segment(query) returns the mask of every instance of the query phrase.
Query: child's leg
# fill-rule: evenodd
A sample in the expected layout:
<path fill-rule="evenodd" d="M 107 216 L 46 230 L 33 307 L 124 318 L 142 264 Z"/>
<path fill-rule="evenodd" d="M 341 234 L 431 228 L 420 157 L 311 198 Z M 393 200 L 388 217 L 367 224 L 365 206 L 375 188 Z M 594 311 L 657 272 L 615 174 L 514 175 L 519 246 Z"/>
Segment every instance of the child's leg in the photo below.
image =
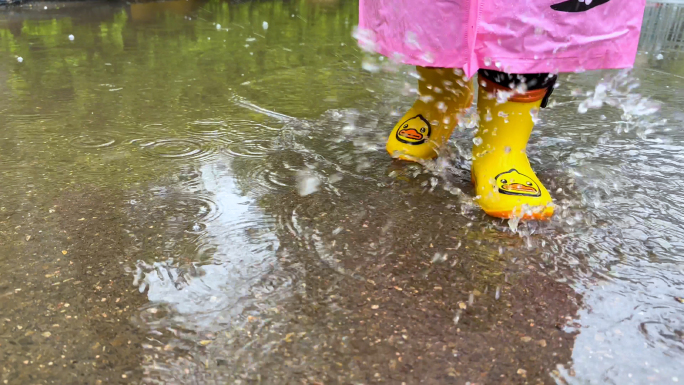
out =
<path fill-rule="evenodd" d="M 458 70 L 439 68 L 416 67 L 421 78 L 419 82 L 419 98 L 409 110 L 399 121 L 390 134 L 386 147 L 391 156 L 406 160 L 430 159 L 438 156 L 437 151 L 450 137 L 457 123 L 457 115 L 471 105 L 473 96 L 473 89 L 472 82 L 464 78 Z"/>
<path fill-rule="evenodd" d="M 476 189 L 477 200 L 486 213 L 493 216 L 505 218 L 516 217 L 542 219 L 550 217 L 553 213 L 551 196 L 532 170 L 526 154 L 526 146 L 534 124 L 533 118 L 548 98 L 556 78 L 547 74 L 521 75 L 513 75 L 492 71 L 480 71 L 478 101 L 478 111 L 480 118 L 480 124 L 473 148 L 472 178 Z M 504 94 L 522 85 L 524 89 L 514 93 L 505 101 Z M 501 98 L 497 102 L 497 92 Z"/>

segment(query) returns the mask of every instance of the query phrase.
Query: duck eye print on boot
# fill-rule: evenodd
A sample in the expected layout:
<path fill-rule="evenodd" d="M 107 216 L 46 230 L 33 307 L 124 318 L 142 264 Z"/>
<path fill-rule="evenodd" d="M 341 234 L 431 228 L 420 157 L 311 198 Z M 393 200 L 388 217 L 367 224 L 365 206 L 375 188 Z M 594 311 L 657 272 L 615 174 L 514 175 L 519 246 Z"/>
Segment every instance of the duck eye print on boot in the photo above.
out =
<path fill-rule="evenodd" d="M 403 122 L 401 126 L 396 133 L 396 139 L 404 144 L 417 145 L 422 144 L 428 140 L 431 132 L 431 127 L 428 121 L 420 114 Z"/>
<path fill-rule="evenodd" d="M 541 191 L 538 185 L 531 178 L 520 173 L 515 168 L 499 174 L 495 177 L 496 185 L 500 193 L 508 195 L 517 195 L 522 196 L 537 197 L 541 196 Z"/>
<path fill-rule="evenodd" d="M 600 5 L 605 4 L 611 0 L 568 0 L 563 2 L 562 2 L 551 5 L 551 8 L 557 11 L 574 13 L 577 12 L 585 12 Z"/>

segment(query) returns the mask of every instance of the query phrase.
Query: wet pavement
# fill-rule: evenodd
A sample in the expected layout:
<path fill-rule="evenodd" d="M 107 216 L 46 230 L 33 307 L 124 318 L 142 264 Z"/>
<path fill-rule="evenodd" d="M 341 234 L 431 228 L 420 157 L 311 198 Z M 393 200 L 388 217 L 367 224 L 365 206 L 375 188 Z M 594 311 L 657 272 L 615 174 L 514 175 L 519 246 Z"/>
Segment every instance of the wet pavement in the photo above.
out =
<path fill-rule="evenodd" d="M 189 383 L 408 384 L 670 384 L 684 381 L 684 229 L 683 127 L 684 79 L 683 27 L 675 16 L 683 6 L 649 4 L 636 68 L 633 72 L 603 71 L 563 75 L 550 108 L 543 111 L 529 147 L 532 163 L 560 206 L 553 221 L 520 223 L 488 218 L 472 202 L 468 159 L 475 124 L 466 118 L 441 160 L 422 165 L 393 162 L 384 151 L 384 139 L 394 123 L 415 99 L 413 70 L 364 54 L 352 36 L 358 18 L 356 2 L 303 0 L 247 2 L 174 1 L 162 3 L 37 3 L 0 10 L 0 382 L 11 384 Z"/>

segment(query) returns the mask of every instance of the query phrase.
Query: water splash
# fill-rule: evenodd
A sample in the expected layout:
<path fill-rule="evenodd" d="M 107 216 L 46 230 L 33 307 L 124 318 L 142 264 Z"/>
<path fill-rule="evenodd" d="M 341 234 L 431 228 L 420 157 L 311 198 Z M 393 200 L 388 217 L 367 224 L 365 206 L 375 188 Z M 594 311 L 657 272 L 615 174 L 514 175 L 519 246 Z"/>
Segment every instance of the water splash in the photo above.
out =
<path fill-rule="evenodd" d="M 314 193 L 318 191 L 321 183 L 317 176 L 312 173 L 311 170 L 305 170 L 300 172 L 297 176 L 298 182 L 298 191 L 300 196 L 306 196 Z"/>
<path fill-rule="evenodd" d="M 660 109 L 660 103 L 650 98 L 634 93 L 634 90 L 639 87 L 639 81 L 631 75 L 630 70 L 623 70 L 596 85 L 594 90 L 587 93 L 588 97 L 579 103 L 578 110 L 579 113 L 585 113 L 590 109 L 600 109 L 604 104 L 622 109 L 622 119 L 629 123 L 636 124 L 635 119 L 655 114 Z"/>

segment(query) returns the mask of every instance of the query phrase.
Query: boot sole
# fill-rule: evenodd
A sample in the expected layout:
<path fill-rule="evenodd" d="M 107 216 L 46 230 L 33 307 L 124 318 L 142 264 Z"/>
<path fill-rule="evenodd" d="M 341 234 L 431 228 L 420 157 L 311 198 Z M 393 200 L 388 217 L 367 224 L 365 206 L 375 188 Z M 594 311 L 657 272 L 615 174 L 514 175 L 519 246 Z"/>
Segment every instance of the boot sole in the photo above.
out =
<path fill-rule="evenodd" d="M 552 216 L 555 210 L 551 207 L 546 207 L 545 209 L 539 212 L 535 212 L 531 214 L 526 214 L 519 218 L 522 220 L 542 220 L 540 221 L 549 220 Z M 517 211 L 489 211 L 483 209 L 487 215 L 494 217 L 506 219 L 516 218 L 520 216 L 517 215 Z"/>

